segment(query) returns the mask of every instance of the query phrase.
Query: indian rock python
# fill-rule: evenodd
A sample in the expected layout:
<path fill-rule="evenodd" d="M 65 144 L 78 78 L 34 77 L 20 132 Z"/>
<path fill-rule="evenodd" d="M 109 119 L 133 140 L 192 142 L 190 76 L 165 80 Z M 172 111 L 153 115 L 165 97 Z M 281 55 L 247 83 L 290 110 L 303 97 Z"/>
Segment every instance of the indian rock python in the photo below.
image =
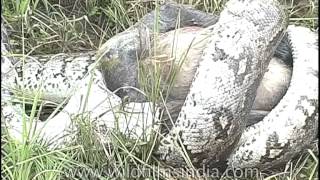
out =
<path fill-rule="evenodd" d="M 157 152 L 161 159 L 174 166 L 184 166 L 188 160 L 182 159 L 180 146 L 187 152 L 193 165 L 198 167 L 203 165 L 211 167 L 227 160 L 229 165 L 233 167 L 254 167 L 267 168 L 287 161 L 309 145 L 315 139 L 317 132 L 318 110 L 318 87 L 316 83 L 318 79 L 318 56 L 317 35 L 306 28 L 301 27 L 289 26 L 287 33 L 293 53 L 293 73 L 290 85 L 286 94 L 276 107 L 260 122 L 245 129 L 247 116 L 252 106 L 258 86 L 274 51 L 286 31 L 287 25 L 287 16 L 278 2 L 267 0 L 230 0 L 218 18 L 182 5 L 170 3 L 161 6 L 159 14 L 159 33 L 175 29 L 177 16 L 181 27 L 190 26 L 200 26 L 206 28 L 202 33 L 207 35 L 205 48 L 192 82 L 190 89 L 173 128 L 162 138 Z M 95 57 L 95 52 L 79 54 L 60 54 L 50 57 L 50 61 L 40 64 L 41 60 L 49 57 L 27 57 L 23 77 L 27 85 L 22 85 L 22 68 L 21 62 L 16 63 L 14 69 L 12 63 L 17 61 L 14 57 L 2 56 L 2 64 L 1 75 L 3 79 L 1 93 L 5 97 L 2 101 L 2 118 L 10 128 L 12 135 L 17 135 L 21 129 L 21 104 L 11 103 L 12 93 L 9 89 L 23 87 L 24 92 L 32 92 L 40 87 L 46 99 L 59 103 L 71 96 L 63 110 L 47 122 L 37 121 L 37 128 L 42 127 L 45 135 L 54 138 L 60 138 L 65 132 L 65 128 L 71 128 L 71 119 L 82 110 L 89 112 L 92 119 L 97 120 L 109 129 L 114 127 L 114 115 L 111 109 L 120 104 L 121 99 L 106 88 L 105 83 L 111 91 L 123 85 L 139 87 L 136 58 L 142 59 L 148 56 L 147 52 L 152 48 L 150 41 L 153 30 L 154 12 L 150 12 L 132 27 L 108 40 L 100 49 Z M 126 127 L 137 134 L 141 133 L 142 127 L 135 121 L 128 124 L 120 122 L 120 131 L 126 132 Z M 141 95 L 130 89 L 121 89 L 120 96 L 127 95 L 141 102 Z M 1 51 L 4 56 L 8 47 L 2 37 L 1 46 Z M 144 126 L 151 127 L 153 122 L 153 117 L 146 117 Z M 50 135 L 53 128 L 59 128 L 61 133 Z M 110 69 L 106 68 L 105 62 L 117 65 Z M 98 71 L 93 62 L 100 63 Z M 89 84 L 91 84 L 89 96 L 87 93 Z M 131 102 L 127 107 L 135 109 Z M 58 124 L 53 122 L 65 120 Z M 2 35 L 6 31 L 2 27 Z M 153 130 L 149 127 L 148 132 Z"/>

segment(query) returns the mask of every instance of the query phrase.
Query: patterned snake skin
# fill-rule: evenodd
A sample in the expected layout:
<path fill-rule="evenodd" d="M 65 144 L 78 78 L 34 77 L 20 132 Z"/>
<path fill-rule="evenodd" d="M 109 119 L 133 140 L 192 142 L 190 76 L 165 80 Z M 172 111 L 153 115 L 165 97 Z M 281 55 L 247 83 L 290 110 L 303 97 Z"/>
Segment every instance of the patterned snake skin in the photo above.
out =
<path fill-rule="evenodd" d="M 190 163 L 197 167 L 207 166 L 214 167 L 227 161 L 230 167 L 255 167 L 266 168 L 286 162 L 307 147 L 316 138 L 318 115 L 318 88 L 316 83 L 318 79 L 318 56 L 317 35 L 306 28 L 290 26 L 287 31 L 294 59 L 293 73 L 289 89 L 283 99 L 262 121 L 247 128 L 247 118 L 253 104 L 257 89 L 272 56 L 287 29 L 287 15 L 276 0 L 229 0 L 219 18 L 184 6 L 171 3 L 161 6 L 160 13 L 159 27 L 160 34 L 175 29 L 177 16 L 180 16 L 180 27 L 191 26 L 198 26 L 206 28 L 199 34 L 206 36 L 206 44 L 184 103 L 172 128 L 160 138 L 158 154 L 163 161 L 174 166 L 184 166 Z M 65 129 L 71 128 L 71 119 L 80 112 L 90 112 L 90 117 L 108 128 L 114 128 L 114 115 L 110 109 L 118 108 L 122 101 L 118 96 L 129 96 L 133 101 L 142 102 L 146 100 L 139 92 L 132 88 L 118 89 L 123 86 L 139 87 L 136 58 L 145 59 L 152 48 L 154 13 L 149 13 L 139 22 L 132 27 L 108 40 L 97 53 L 91 52 L 80 54 L 59 54 L 54 56 L 36 57 L 27 57 L 22 75 L 22 63 L 13 57 L 5 56 L 9 47 L 4 37 L 1 41 L 2 63 L 1 75 L 3 79 L 1 93 L 5 97 L 2 101 L 2 118 L 10 128 L 13 135 L 21 133 L 22 105 L 12 102 L 12 89 L 20 89 L 31 94 L 40 88 L 44 99 L 58 103 L 69 100 L 63 110 L 46 123 L 39 121 L 37 127 L 44 128 L 43 132 L 52 138 L 62 138 Z M 133 122 L 120 122 L 119 129 L 125 133 L 128 128 L 138 135 L 142 130 L 137 119 Z M 153 132 L 155 127 L 152 125 L 155 117 L 146 117 L 144 126 L 149 127 L 147 133 Z M 55 127 L 62 130 L 58 137 L 56 134 L 49 135 Z M 149 104 L 145 107 L 140 103 L 144 113 L 151 108 Z M 129 103 L 126 108 L 134 110 L 133 104 Z M 188 154 L 189 159 L 184 159 L 183 152 Z M 58 126 L 54 122 L 64 119 Z M 90 94 L 86 93 L 90 84 Z M 2 27 L 2 38 L 5 32 Z M 49 61 L 41 62 L 49 57 Z"/>

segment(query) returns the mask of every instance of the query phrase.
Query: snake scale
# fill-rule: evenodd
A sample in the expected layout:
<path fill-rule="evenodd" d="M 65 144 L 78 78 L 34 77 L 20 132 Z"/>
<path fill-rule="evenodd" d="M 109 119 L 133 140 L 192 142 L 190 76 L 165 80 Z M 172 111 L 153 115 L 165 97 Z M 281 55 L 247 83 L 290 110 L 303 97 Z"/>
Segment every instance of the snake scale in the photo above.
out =
<path fill-rule="evenodd" d="M 318 36 L 306 28 L 293 26 L 287 27 L 287 17 L 285 12 L 276 0 L 229 0 L 219 17 L 207 14 L 182 5 L 167 3 L 161 6 L 159 13 L 159 32 L 164 33 L 175 29 L 178 15 L 180 27 L 197 26 L 204 28 L 199 34 L 206 36 L 206 42 L 188 92 L 172 128 L 160 138 L 157 154 L 161 160 L 176 167 L 192 164 L 197 167 L 216 167 L 222 162 L 227 162 L 230 167 L 251 167 L 268 168 L 286 162 L 310 145 L 317 135 L 318 109 L 318 87 L 316 83 L 318 79 Z M 118 88 L 124 86 L 139 87 L 139 77 L 137 59 L 146 59 L 152 47 L 155 15 L 152 11 L 130 28 L 107 41 L 98 51 L 72 55 L 60 54 L 53 56 L 46 64 L 40 61 L 49 57 L 27 57 L 23 74 L 21 62 L 10 56 L 3 56 L 1 60 L 2 65 L 1 74 L 3 79 L 1 93 L 6 97 L 2 102 L 2 117 L 13 134 L 21 130 L 21 105 L 11 102 L 12 93 L 9 89 L 22 88 L 26 93 L 41 88 L 45 99 L 59 103 L 68 97 L 68 101 L 63 110 L 46 123 L 39 121 L 37 127 L 45 128 L 44 132 L 48 137 L 53 128 L 61 129 L 60 138 L 66 128 L 70 128 L 72 118 L 82 110 L 90 113 L 90 117 L 108 128 L 113 128 L 115 119 L 111 109 L 121 104 L 121 98 L 117 96 L 129 96 L 132 101 L 143 102 L 145 98 L 133 88 Z M 246 128 L 247 119 L 255 98 L 257 89 L 276 48 L 286 32 L 288 37 L 293 56 L 293 72 L 288 91 L 278 104 L 262 121 Z M 139 135 L 141 128 L 135 121 L 118 127 L 125 133 L 127 128 Z M 3 55 L 10 49 L 2 37 L 1 47 Z M 146 117 L 144 126 L 152 127 L 154 117 Z M 135 103 L 147 111 L 152 105 L 143 108 L 142 103 Z M 190 159 L 185 159 L 181 154 L 182 149 Z M 128 103 L 127 108 L 135 109 L 133 103 Z M 115 65 L 110 68 L 104 63 Z M 86 93 L 90 84 L 90 94 Z M 58 125 L 50 122 L 60 121 Z M 6 33 L 2 27 L 2 36 Z M 154 129 L 149 128 L 148 134 Z M 57 134 L 50 136 L 57 138 Z M 116 90 L 117 94 L 110 92 Z"/>

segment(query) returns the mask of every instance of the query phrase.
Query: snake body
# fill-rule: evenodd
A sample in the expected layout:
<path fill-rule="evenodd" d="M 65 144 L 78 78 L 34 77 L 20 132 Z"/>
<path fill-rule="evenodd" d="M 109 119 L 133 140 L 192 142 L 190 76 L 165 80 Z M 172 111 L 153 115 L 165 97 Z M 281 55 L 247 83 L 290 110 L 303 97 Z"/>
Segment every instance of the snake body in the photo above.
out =
<path fill-rule="evenodd" d="M 305 78 L 317 80 L 318 74 L 316 54 L 317 48 L 314 42 L 317 38 L 316 35 L 308 35 L 307 46 L 310 50 L 309 56 L 301 58 L 302 54 L 299 50 L 304 48 L 305 44 L 294 40 L 294 33 L 312 33 L 304 28 L 297 29 L 290 27 L 288 33 L 293 51 L 294 65 L 293 73 L 289 89 L 285 96 L 280 102 L 261 122 L 246 128 L 247 118 L 253 104 L 259 84 L 275 50 L 286 30 L 287 20 L 285 12 L 276 1 L 258 0 L 230 0 L 218 18 L 184 6 L 169 3 L 162 6 L 160 10 L 160 32 L 164 33 L 175 28 L 177 15 L 180 15 L 180 26 L 199 26 L 205 28 L 202 34 L 208 35 L 206 46 L 203 50 L 189 90 L 174 125 L 161 140 L 158 153 L 161 159 L 174 166 L 184 166 L 190 162 L 198 167 L 203 165 L 213 167 L 219 163 L 227 160 L 229 165 L 233 167 L 256 167 L 265 168 L 286 162 L 308 145 L 314 139 L 317 132 L 318 110 L 317 87 Z M 154 13 L 149 13 L 137 24 L 112 38 L 103 45 L 95 57 L 92 52 L 70 56 L 70 60 L 63 54 L 51 58 L 49 62 L 44 64 L 34 63 L 28 58 L 26 75 L 22 77 L 17 69 L 11 67 L 12 58 L 2 58 L 2 64 L 9 64 L 6 69 L 2 69 L 1 75 L 9 81 L 1 86 L 18 87 L 23 87 L 30 91 L 41 87 L 45 97 L 52 101 L 61 102 L 68 96 L 72 95 L 68 103 L 63 110 L 53 118 L 51 122 L 63 119 L 70 120 L 72 115 L 77 113 L 85 106 L 94 119 L 103 119 L 108 128 L 115 126 L 105 110 L 114 107 L 121 99 L 107 89 L 113 91 L 122 86 L 128 86 L 139 87 L 136 58 L 145 59 L 151 54 L 145 53 L 152 49 L 150 42 L 153 25 Z M 6 121 L 19 121 L 20 117 L 9 99 L 2 102 L 2 112 Z M 130 89 L 122 89 L 117 95 L 130 97 L 135 101 L 142 101 L 146 100 L 138 93 Z M 88 89 L 88 84 L 92 84 L 91 91 L 86 102 L 81 101 Z M 185 150 L 191 160 L 185 159 L 181 154 L 181 149 Z M 97 58 L 99 63 L 99 70 L 95 69 L 93 63 Z M 110 98 L 109 103 L 101 104 L 103 98 Z M 70 125 L 69 121 L 59 127 L 63 129 Z M 78 83 L 80 88 L 74 93 L 73 89 Z M 2 93 L 11 96 L 10 92 L 2 89 Z M 19 84 L 23 80 L 29 83 L 27 85 Z M 140 127 L 132 126 L 135 131 Z M 41 75 L 43 81 L 37 81 Z M 150 118 L 146 124 L 152 124 Z M 276 123 L 277 129 L 273 128 Z"/>
<path fill-rule="evenodd" d="M 287 20 L 284 12 L 276 2 L 270 1 L 229 1 L 226 5 L 225 9 L 220 15 L 219 21 L 214 25 L 209 27 L 211 33 L 207 45 L 204 50 L 201 61 L 194 76 L 191 87 L 174 126 L 171 131 L 162 143 L 165 145 L 159 151 L 168 151 L 162 158 L 173 164 L 180 163 L 184 160 L 176 146 L 180 146 L 184 147 L 193 164 L 199 167 L 206 165 L 213 166 L 217 162 L 223 161 L 226 151 L 232 149 L 240 136 L 246 124 L 245 120 L 252 106 L 256 93 L 260 81 L 275 49 L 285 32 Z"/>
<path fill-rule="evenodd" d="M 245 130 L 241 137 L 239 144 L 230 157 L 230 164 L 236 166 L 249 167 L 259 161 L 261 167 L 267 168 L 293 155 L 309 145 L 316 138 L 318 131 L 318 87 L 316 83 L 318 79 L 318 38 L 316 34 L 305 28 L 299 27 L 289 26 L 288 33 L 291 45 L 293 48 L 293 55 L 294 63 L 291 83 L 286 94 L 276 107 L 260 122 Z M 261 138 L 256 140 L 255 136 Z M 302 47 L 309 47 L 307 48 L 300 48 Z"/>

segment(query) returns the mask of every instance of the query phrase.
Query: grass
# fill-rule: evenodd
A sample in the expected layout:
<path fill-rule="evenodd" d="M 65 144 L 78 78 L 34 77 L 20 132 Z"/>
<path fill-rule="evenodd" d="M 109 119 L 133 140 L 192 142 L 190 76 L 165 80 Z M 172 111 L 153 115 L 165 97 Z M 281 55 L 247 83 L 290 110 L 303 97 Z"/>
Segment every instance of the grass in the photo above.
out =
<path fill-rule="evenodd" d="M 107 146 L 101 142 L 107 137 L 99 137 L 95 124 L 87 113 L 78 115 L 73 121 L 78 128 L 74 141 L 64 148 L 50 149 L 47 142 L 43 141 L 28 128 L 24 129 L 24 141 L 20 142 L 13 139 L 4 132 L 1 137 L 2 143 L 2 162 L 1 173 L 2 178 L 18 180 L 31 179 L 108 179 L 112 177 L 127 178 L 136 178 L 138 174 L 144 174 L 150 179 L 163 178 L 161 179 L 173 178 L 171 174 L 166 173 L 165 166 L 151 155 L 156 145 L 155 136 L 148 140 L 145 136 L 135 140 L 129 139 L 117 130 L 107 131 L 111 146 Z M 2 6 L 2 14 L 7 21 L 10 31 L 10 43 L 16 54 L 52 54 L 62 52 L 73 52 L 97 50 L 106 40 L 134 24 L 145 14 L 156 7 L 154 0 L 147 1 L 127 0 L 65 0 L 61 5 L 58 0 L 4 0 Z M 284 168 L 270 171 L 265 174 L 257 174 L 251 179 L 316 179 L 318 167 L 318 158 L 311 150 L 289 164 Z M 318 1 L 310 0 L 299 1 L 295 0 L 281 0 L 288 10 L 291 24 L 298 24 L 315 29 L 318 25 Z M 160 87 L 161 67 L 155 66 L 156 70 L 150 77 L 142 76 L 141 82 L 148 84 L 151 78 L 151 86 L 145 89 L 151 101 L 165 101 L 166 95 L 162 95 Z M 180 3 L 193 5 L 198 9 L 211 13 L 220 11 L 226 0 L 176 0 Z M 37 119 L 39 115 L 36 111 L 36 107 L 40 102 L 36 99 L 31 102 L 30 122 Z M 173 174 L 181 173 L 176 170 Z M 122 112 L 130 118 L 128 113 Z"/>
<path fill-rule="evenodd" d="M 16 180 L 29 179 L 50 180 L 59 179 L 63 175 L 65 170 L 76 165 L 78 163 L 73 159 L 75 150 L 79 148 L 79 146 L 71 146 L 52 150 L 48 145 L 48 142 L 43 139 L 39 138 L 39 134 L 35 132 L 33 128 L 27 128 L 32 127 L 31 123 L 35 123 L 36 117 L 36 109 L 39 98 L 39 92 L 35 97 L 32 107 L 31 114 L 26 121 L 27 116 L 22 116 L 23 127 L 22 134 L 22 140 L 20 141 L 10 136 L 6 128 L 2 128 L 1 139 L 2 146 L 1 151 L 1 178 L 6 179 L 18 179 Z"/>

